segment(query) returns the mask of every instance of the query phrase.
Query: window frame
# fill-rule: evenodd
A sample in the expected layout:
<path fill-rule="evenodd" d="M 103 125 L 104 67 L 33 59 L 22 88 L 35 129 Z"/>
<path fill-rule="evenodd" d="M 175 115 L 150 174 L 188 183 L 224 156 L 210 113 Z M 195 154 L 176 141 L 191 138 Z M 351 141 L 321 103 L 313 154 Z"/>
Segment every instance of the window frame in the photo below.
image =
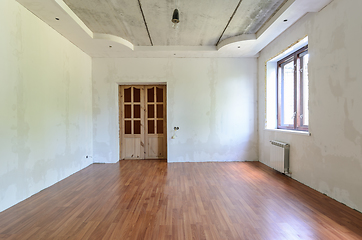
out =
<path fill-rule="evenodd" d="M 277 77 L 276 81 L 277 99 L 277 129 L 293 130 L 300 131 L 308 131 L 308 125 L 303 125 L 303 116 L 304 118 L 303 109 L 303 96 L 304 98 L 303 89 L 303 66 L 304 68 L 303 56 L 309 53 L 308 48 L 308 44 L 283 58 L 277 62 Z M 294 88 L 293 86 L 294 94 L 294 119 L 293 124 L 283 124 L 282 119 L 282 90 L 284 78 L 282 68 L 287 64 L 292 62 L 294 63 Z"/>

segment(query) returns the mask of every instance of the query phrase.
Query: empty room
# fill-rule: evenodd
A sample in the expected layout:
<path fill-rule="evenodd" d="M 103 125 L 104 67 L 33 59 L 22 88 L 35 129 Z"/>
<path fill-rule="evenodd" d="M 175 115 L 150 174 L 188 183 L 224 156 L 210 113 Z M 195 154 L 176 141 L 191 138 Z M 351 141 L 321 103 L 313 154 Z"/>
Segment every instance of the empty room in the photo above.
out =
<path fill-rule="evenodd" d="M 361 0 L 183 0 L 0 0 L 0 239 L 24 240 L 71 239 L 118 239 L 122 240 L 201 239 L 208 240 L 241 239 L 249 240 L 310 239 L 362 239 L 362 76 L 361 72 L 362 40 Z"/>

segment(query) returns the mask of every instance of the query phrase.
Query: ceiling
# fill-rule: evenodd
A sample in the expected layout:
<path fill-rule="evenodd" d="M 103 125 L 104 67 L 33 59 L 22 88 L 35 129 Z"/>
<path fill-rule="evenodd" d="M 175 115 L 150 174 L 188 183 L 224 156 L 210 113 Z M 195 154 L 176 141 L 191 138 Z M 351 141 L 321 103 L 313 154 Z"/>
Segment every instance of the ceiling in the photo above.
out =
<path fill-rule="evenodd" d="M 131 42 L 136 46 L 216 46 L 219 40 L 225 39 L 229 37 L 244 34 L 255 34 L 260 28 L 281 6 L 286 0 L 211 0 L 205 1 L 185 0 L 181 1 L 175 0 L 140 0 L 65 0 L 65 2 L 70 8 L 85 24 L 92 32 L 111 34 L 125 39 Z M 171 20 L 173 12 L 175 8 L 179 9 L 180 17 L 180 22 L 175 29 Z"/>
<path fill-rule="evenodd" d="M 92 57 L 255 57 L 268 44 L 305 14 L 309 12 L 318 12 L 333 0 L 198 0 L 98 0 L 16 0 L 21 4 Z M 178 8 L 181 21 L 176 25 L 171 22 L 173 10 Z"/>

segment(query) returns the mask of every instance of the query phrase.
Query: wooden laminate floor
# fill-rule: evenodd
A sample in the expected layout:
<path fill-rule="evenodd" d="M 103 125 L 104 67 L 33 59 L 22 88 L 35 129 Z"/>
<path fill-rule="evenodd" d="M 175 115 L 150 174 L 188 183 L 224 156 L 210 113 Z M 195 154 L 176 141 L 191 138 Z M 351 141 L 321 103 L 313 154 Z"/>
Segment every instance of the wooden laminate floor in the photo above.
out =
<path fill-rule="evenodd" d="M 209 163 L 167 163 L 163 161 L 124 161 L 114 164 L 94 164 L 47 189 L 46 189 L 0 214 L 0 239 L 97 239 L 120 239 L 124 240 L 149 239 L 221 239 L 245 239 L 249 240 L 258 239 L 288 240 L 295 239 L 362 239 L 362 214 L 343 205 L 257 162 Z"/>

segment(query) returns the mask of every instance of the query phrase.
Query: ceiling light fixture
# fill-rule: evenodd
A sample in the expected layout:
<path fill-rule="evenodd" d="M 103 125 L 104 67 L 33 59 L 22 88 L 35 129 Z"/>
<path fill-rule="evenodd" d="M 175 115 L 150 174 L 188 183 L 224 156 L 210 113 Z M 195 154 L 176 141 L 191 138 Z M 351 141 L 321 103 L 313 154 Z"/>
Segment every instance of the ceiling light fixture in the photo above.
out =
<path fill-rule="evenodd" d="M 172 19 L 173 27 L 174 28 L 176 28 L 177 23 L 179 23 L 179 12 L 177 8 L 176 8 L 173 13 Z"/>
<path fill-rule="evenodd" d="M 173 23 L 175 24 L 179 23 L 179 13 L 178 9 L 175 9 L 173 13 L 172 20 Z"/>

